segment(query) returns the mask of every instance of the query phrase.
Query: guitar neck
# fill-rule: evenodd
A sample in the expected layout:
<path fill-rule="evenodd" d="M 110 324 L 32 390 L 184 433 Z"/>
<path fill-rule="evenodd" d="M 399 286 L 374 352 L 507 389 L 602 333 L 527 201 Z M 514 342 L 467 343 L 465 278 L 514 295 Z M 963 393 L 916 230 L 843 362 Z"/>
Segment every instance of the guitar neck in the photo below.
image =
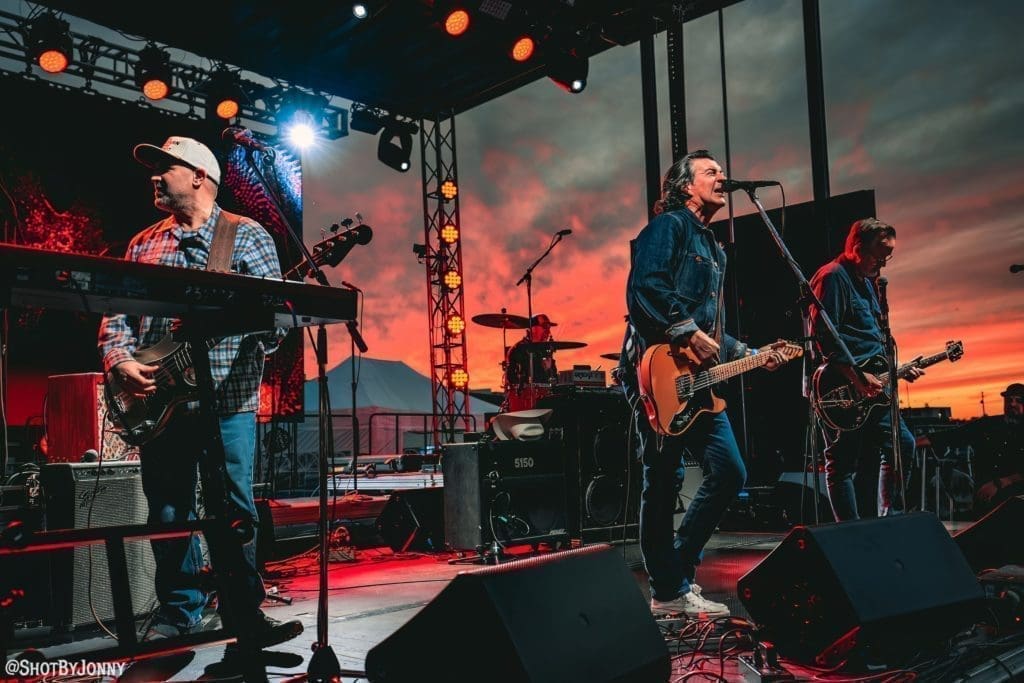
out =
<path fill-rule="evenodd" d="M 949 355 L 948 351 L 944 351 L 936 354 L 909 362 L 900 366 L 896 373 L 897 379 L 904 379 L 912 368 L 925 368 L 948 359 Z M 890 382 L 890 373 L 886 372 L 879 376 L 880 381 L 886 385 Z"/>
<path fill-rule="evenodd" d="M 769 359 L 769 354 L 765 353 L 760 353 L 753 355 L 744 357 L 740 359 L 716 366 L 699 374 L 708 378 L 708 384 L 715 384 L 724 381 L 748 371 L 765 365 Z"/>

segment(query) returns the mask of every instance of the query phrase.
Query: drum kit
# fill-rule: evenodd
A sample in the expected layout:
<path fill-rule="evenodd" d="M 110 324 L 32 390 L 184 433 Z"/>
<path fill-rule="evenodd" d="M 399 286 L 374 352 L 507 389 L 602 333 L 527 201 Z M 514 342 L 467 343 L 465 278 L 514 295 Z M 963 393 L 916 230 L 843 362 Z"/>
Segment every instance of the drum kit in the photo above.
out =
<path fill-rule="evenodd" d="M 500 313 L 479 314 L 471 318 L 473 322 L 482 326 L 501 329 L 502 335 L 503 360 L 501 364 L 503 379 L 502 387 L 506 397 L 502 407 L 503 411 L 529 410 L 536 407 L 537 401 L 551 394 L 553 386 L 552 382 L 539 382 L 535 377 L 509 382 L 509 347 L 506 336 L 507 330 L 514 329 L 529 330 L 530 322 L 528 317 L 508 313 L 504 308 Z M 576 349 L 586 347 L 588 343 L 573 341 L 558 341 L 550 340 L 541 342 L 523 342 L 519 347 L 532 355 L 548 357 L 556 350 Z"/>

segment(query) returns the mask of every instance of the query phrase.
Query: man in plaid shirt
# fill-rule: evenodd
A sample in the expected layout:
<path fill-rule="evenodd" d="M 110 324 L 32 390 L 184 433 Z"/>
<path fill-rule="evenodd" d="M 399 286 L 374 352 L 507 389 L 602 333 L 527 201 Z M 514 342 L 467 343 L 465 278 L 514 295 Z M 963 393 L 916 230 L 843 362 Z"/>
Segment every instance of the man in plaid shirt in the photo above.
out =
<path fill-rule="evenodd" d="M 146 144 L 135 146 L 134 158 L 151 169 L 155 207 L 170 216 L 138 233 L 129 244 L 126 260 L 195 269 L 206 269 L 215 231 L 225 225 L 223 218 L 238 224 L 230 261 L 231 270 L 244 275 L 280 279 L 281 272 L 274 241 L 263 227 L 251 219 L 226 213 L 215 203 L 221 176 L 218 162 L 208 147 L 191 138 L 170 137 L 161 148 Z M 258 400 L 265 355 L 275 349 L 285 330 L 221 338 L 209 353 L 224 452 L 228 511 L 247 516 L 255 529 L 257 517 L 252 490 Z M 149 522 L 180 522 L 195 518 L 199 458 L 204 457 L 208 442 L 198 418 L 196 403 L 179 408 L 163 431 L 141 448 L 142 481 L 149 507 Z M 152 542 L 157 568 L 155 580 L 160 607 L 145 638 L 152 639 L 185 634 L 219 626 L 216 614 L 203 612 L 208 598 L 195 579 L 204 564 L 198 536 Z M 175 320 L 145 316 L 118 315 L 105 317 L 101 323 L 98 344 L 105 371 L 115 376 L 123 387 L 139 398 L 156 393 L 159 366 L 142 364 L 132 357 L 138 349 L 155 344 L 172 330 Z M 243 546 L 244 565 L 240 570 L 244 587 L 237 596 L 243 604 L 231 606 L 240 625 L 252 624 L 255 644 L 262 647 L 294 637 L 303 630 L 300 621 L 282 623 L 265 615 L 259 607 L 267 594 L 255 563 L 255 540 Z"/>

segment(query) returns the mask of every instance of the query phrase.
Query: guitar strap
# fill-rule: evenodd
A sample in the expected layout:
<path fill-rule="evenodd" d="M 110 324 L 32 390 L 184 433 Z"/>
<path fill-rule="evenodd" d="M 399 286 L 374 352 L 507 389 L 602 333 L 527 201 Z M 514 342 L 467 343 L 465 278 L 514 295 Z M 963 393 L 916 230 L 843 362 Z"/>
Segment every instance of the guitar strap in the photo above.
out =
<path fill-rule="evenodd" d="M 231 263 L 237 230 L 242 217 L 236 214 L 221 210 L 215 225 L 207 266 L 205 270 L 219 272 L 231 272 Z"/>

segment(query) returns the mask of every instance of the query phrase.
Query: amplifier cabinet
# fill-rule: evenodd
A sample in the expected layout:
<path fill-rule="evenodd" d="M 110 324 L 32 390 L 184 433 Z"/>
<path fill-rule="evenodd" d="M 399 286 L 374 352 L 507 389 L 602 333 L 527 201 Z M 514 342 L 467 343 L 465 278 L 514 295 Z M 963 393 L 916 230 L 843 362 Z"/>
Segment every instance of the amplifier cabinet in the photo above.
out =
<path fill-rule="evenodd" d="M 448 444 L 443 447 L 442 464 L 444 479 L 444 523 L 446 544 L 457 549 L 481 549 L 495 542 L 500 545 L 525 543 L 560 542 L 568 539 L 565 488 L 565 463 L 560 442 L 545 440 L 536 441 L 484 441 L 468 444 Z"/>
<path fill-rule="evenodd" d="M 146 524 L 149 509 L 141 484 L 141 466 L 139 462 L 103 462 L 99 463 L 53 463 L 42 466 L 40 476 L 46 502 L 47 529 L 76 529 L 123 525 Z M 104 544 L 93 544 L 50 553 L 52 585 L 52 625 L 69 630 L 95 623 L 94 611 L 101 621 L 114 619 L 112 593 L 124 591 L 128 586 L 111 586 Z M 137 616 L 146 616 L 155 604 L 156 600 L 154 579 L 156 568 L 149 539 L 125 539 L 125 549 L 133 608 Z"/>
<path fill-rule="evenodd" d="M 137 455 L 138 449 L 124 442 L 107 419 L 107 407 L 104 391 L 103 375 L 99 373 L 78 373 L 48 376 L 46 411 L 47 462 L 82 462 L 85 451 L 94 450 L 106 461 L 122 460 L 131 455 Z"/>

